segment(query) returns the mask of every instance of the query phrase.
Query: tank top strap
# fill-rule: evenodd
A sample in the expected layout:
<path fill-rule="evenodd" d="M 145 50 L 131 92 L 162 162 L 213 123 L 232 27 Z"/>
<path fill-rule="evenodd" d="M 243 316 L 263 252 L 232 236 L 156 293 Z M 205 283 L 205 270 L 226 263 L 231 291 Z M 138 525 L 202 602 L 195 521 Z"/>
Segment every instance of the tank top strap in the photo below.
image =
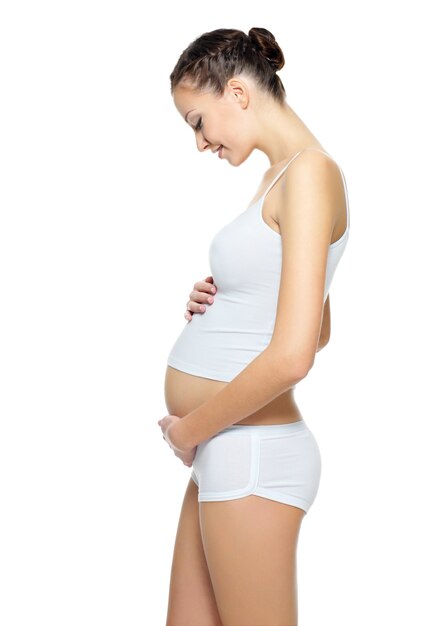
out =
<path fill-rule="evenodd" d="M 294 154 L 291 158 L 286 164 L 274 178 L 265 191 L 261 198 L 265 199 L 264 198 L 270 190 L 287 168 L 289 165 L 303 150 L 300 150 L 300 151 Z"/>
<path fill-rule="evenodd" d="M 286 164 L 274 178 L 267 188 L 259 200 L 263 201 L 265 197 L 280 177 L 288 167 L 293 160 L 300 154 L 306 150 L 316 150 L 323 153 L 330 157 L 332 156 L 328 152 L 321 150 L 317 148 L 304 148 L 293 155 Z M 347 229 L 349 228 L 350 224 L 349 204 L 348 195 L 347 184 L 342 170 L 338 164 L 344 185 L 346 200 L 347 222 Z"/>

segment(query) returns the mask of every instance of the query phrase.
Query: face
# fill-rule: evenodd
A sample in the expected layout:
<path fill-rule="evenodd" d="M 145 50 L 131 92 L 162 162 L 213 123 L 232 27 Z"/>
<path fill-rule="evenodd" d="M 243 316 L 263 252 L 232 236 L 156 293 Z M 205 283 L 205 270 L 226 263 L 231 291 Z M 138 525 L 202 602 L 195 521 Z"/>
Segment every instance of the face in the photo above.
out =
<path fill-rule="evenodd" d="M 209 93 L 199 93 L 186 86 L 177 86 L 173 93 L 174 104 L 185 121 L 192 128 L 195 135 L 198 150 L 203 151 L 209 150 L 214 153 L 221 146 L 221 158 L 226 158 L 232 164 L 236 166 L 246 160 L 254 148 L 251 141 L 251 122 L 252 114 L 249 105 L 250 83 L 247 79 L 233 78 L 228 81 L 223 95 L 219 98 Z M 215 158 L 220 158 L 217 153 Z"/>

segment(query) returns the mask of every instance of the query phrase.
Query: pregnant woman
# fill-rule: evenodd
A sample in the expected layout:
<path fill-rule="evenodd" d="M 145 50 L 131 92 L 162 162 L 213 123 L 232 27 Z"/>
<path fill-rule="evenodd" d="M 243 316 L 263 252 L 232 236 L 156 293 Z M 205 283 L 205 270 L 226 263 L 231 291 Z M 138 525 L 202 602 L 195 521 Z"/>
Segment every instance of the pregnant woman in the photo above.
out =
<path fill-rule="evenodd" d="M 209 151 L 237 167 L 256 149 L 265 153 L 271 163 L 247 208 L 229 208 L 234 218 L 216 233 L 208 250 L 212 275 L 195 284 L 188 303 L 188 320 L 169 354 L 165 382 L 165 400 L 169 414 L 157 422 L 167 443 L 178 458 L 192 470 L 181 510 L 172 563 L 166 626 L 294 626 L 298 624 L 296 553 L 301 522 L 315 500 L 321 476 L 321 457 L 317 442 L 294 400 L 294 388 L 314 366 L 316 353 L 328 343 L 330 332 L 329 289 L 337 266 L 347 244 L 349 232 L 348 194 L 342 170 L 286 101 L 284 87 L 277 73 L 284 65 L 284 56 L 273 35 L 265 28 L 252 28 L 248 35 L 236 29 L 220 29 L 203 34 L 183 51 L 171 75 L 171 91 L 178 113 L 193 130 L 199 152 Z"/>

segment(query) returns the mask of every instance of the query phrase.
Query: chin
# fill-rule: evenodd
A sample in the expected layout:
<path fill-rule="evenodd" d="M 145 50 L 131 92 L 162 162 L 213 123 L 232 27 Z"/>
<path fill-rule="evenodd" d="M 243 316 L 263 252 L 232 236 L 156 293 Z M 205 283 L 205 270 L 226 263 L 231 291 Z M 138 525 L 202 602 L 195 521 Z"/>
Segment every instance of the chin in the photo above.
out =
<path fill-rule="evenodd" d="M 246 154 L 242 154 L 240 155 L 238 160 L 233 160 L 228 159 L 230 164 L 236 167 L 238 167 L 244 163 L 250 156 L 252 154 L 252 150 Z"/>

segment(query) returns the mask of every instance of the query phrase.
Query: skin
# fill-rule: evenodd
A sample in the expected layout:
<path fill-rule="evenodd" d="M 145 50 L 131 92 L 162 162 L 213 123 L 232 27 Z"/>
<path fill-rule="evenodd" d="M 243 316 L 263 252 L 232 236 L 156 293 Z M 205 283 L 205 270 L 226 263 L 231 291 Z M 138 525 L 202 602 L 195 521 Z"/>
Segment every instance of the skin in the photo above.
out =
<path fill-rule="evenodd" d="M 198 150 L 203 151 L 208 150 L 215 151 L 220 145 L 224 146 L 222 154 L 232 166 L 240 166 L 256 148 L 266 154 L 272 167 L 281 162 L 286 161 L 299 150 L 308 147 L 317 147 L 323 151 L 322 146 L 286 101 L 279 104 L 257 87 L 252 77 L 243 74 L 228 80 L 224 94 L 220 99 L 209 93 L 197 93 L 189 86 L 178 86 L 173 94 L 174 104 L 180 114 L 194 130 Z M 195 129 L 201 117 L 202 128 Z"/>
<path fill-rule="evenodd" d="M 297 507 L 253 495 L 230 500 L 198 503 L 198 489 L 191 478 L 183 502 L 173 556 L 166 626 L 183 626 L 193 624 L 204 626 L 230 626 L 239 624 L 249 626 L 298 625 L 296 556 L 299 531 L 305 512 Z M 285 101 L 281 105 L 259 89 L 251 77 L 242 74 L 229 79 L 221 99 L 209 93 L 198 93 L 185 84 L 177 87 L 173 95 L 174 103 L 181 116 L 193 129 L 198 150 L 215 152 L 220 145 L 224 146 L 223 155 L 233 167 L 241 165 L 256 148 L 267 154 L 270 165 L 261 184 L 263 190 L 283 164 L 297 152 L 306 148 L 323 148 L 302 121 Z M 211 276 L 194 284 L 187 307 L 193 313 L 198 312 L 200 304 L 209 305 L 208 296 L 213 283 Z M 328 297 L 323 312 L 323 317 L 317 352 L 328 342 L 330 334 L 330 311 Z M 274 218 L 281 195 L 274 187 L 266 199 L 267 210 Z M 176 443 L 172 438 L 168 440 L 168 427 L 176 416 L 168 416 L 159 422 L 170 446 Z M 342 234 L 344 226 L 343 217 L 339 216 L 332 237 L 333 242 Z"/>

